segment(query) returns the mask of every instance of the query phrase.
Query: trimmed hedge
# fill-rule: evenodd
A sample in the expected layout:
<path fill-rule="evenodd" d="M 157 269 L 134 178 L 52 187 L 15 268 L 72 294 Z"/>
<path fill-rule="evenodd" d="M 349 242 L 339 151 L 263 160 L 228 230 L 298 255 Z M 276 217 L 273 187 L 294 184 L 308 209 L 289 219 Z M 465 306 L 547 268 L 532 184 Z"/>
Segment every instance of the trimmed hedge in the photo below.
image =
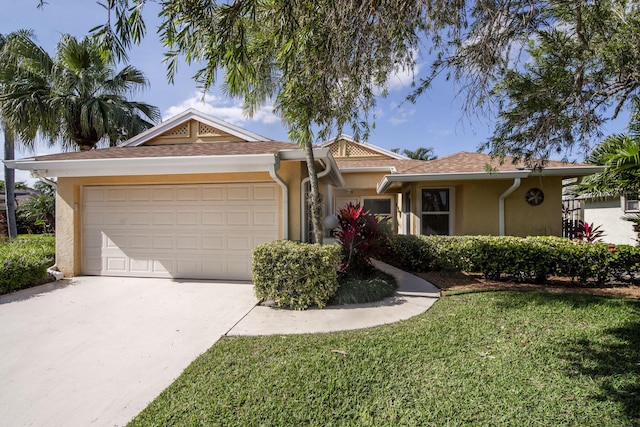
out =
<path fill-rule="evenodd" d="M 626 245 L 610 247 L 606 244 L 589 243 L 557 237 L 530 237 L 524 238 L 505 236 L 411 236 L 397 235 L 391 238 L 392 246 L 391 254 L 385 261 L 400 268 L 411 271 L 432 271 L 443 270 L 481 273 L 487 278 L 498 279 L 504 276 L 521 281 L 542 283 L 550 276 L 562 276 L 569 277 L 582 283 L 589 281 L 604 283 L 611 280 L 636 281 L 640 274 L 640 248 Z"/>
<path fill-rule="evenodd" d="M 289 241 L 274 241 L 257 246 L 253 251 L 252 271 L 255 291 L 258 298 L 273 300 L 277 307 L 288 308 L 299 310 L 305 309 L 312 305 L 324 307 L 338 288 L 337 272 L 341 258 L 341 247 L 336 244 L 328 245 L 308 244 Z"/>
<path fill-rule="evenodd" d="M 11 242 L 5 242 L 0 245 L 0 294 L 4 294 L 42 283 L 47 277 L 46 269 L 54 264 L 55 254 L 55 240 L 54 236 L 41 236 L 39 237 L 19 238 Z"/>

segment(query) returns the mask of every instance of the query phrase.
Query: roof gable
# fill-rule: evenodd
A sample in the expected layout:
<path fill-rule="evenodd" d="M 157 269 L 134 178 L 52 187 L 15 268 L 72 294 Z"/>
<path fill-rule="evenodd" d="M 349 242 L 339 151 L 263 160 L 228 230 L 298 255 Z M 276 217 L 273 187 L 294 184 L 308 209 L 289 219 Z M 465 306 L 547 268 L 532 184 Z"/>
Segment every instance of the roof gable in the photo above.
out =
<path fill-rule="evenodd" d="M 330 151 L 334 158 L 364 158 L 371 159 L 375 158 L 382 159 L 404 159 L 408 158 L 402 155 L 366 142 L 357 141 L 353 137 L 343 134 L 342 134 L 335 138 L 321 143 L 321 147 L 330 149 Z"/>
<path fill-rule="evenodd" d="M 245 142 L 270 141 L 270 139 L 246 130 L 227 122 L 207 115 L 195 109 L 189 109 L 143 132 L 119 145 L 121 147 L 130 147 L 146 145 L 185 144 L 199 142 Z"/>

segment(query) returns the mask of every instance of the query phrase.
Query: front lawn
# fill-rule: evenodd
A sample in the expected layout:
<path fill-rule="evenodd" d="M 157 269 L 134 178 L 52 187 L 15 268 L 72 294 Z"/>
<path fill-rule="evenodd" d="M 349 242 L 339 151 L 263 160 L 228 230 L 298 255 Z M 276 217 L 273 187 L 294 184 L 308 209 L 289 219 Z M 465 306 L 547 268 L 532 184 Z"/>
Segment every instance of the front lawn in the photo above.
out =
<path fill-rule="evenodd" d="M 538 292 L 479 292 L 445 296 L 422 316 L 391 325 L 358 331 L 313 335 L 227 338 L 220 341 L 190 365 L 178 379 L 129 424 L 133 426 L 165 425 L 314 426 L 377 426 L 540 425 L 631 426 L 640 424 L 640 301 L 587 295 L 562 295 Z"/>

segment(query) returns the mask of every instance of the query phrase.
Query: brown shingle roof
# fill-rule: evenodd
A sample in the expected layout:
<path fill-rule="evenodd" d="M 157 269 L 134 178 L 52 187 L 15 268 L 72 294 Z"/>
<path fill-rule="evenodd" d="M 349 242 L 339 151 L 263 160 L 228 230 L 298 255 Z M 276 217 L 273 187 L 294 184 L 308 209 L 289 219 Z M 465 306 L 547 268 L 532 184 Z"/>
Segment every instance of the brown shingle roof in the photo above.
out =
<path fill-rule="evenodd" d="M 233 142 L 201 143 L 166 145 L 158 145 L 127 147 L 116 147 L 79 152 L 71 152 L 39 156 L 34 157 L 36 161 L 75 160 L 108 159 L 141 158 L 164 157 L 212 156 L 233 155 L 275 154 L 281 150 L 299 149 L 298 145 L 292 143 L 269 141 L 262 141 L 258 142 Z"/>
<path fill-rule="evenodd" d="M 335 159 L 340 169 L 349 168 L 392 167 L 396 168 L 396 173 L 405 174 L 447 173 L 482 172 L 486 172 L 486 166 L 489 165 L 496 171 L 516 171 L 520 169 L 527 169 L 522 162 L 514 164 L 512 157 L 506 157 L 501 165 L 498 159 L 492 159 L 490 155 L 482 153 L 466 152 L 460 152 L 430 161 L 410 160 L 380 159 Z M 559 167 L 586 166 L 583 164 L 571 163 L 553 160 L 549 160 L 546 164 L 547 168 Z"/>

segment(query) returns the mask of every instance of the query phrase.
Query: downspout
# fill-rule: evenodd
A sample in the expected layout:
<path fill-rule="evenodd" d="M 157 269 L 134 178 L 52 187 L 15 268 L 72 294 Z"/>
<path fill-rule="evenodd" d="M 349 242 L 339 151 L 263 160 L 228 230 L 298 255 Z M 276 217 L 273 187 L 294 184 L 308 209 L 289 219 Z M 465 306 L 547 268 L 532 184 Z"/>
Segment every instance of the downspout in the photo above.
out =
<path fill-rule="evenodd" d="M 300 242 L 307 242 L 306 223 L 306 208 L 305 191 L 307 183 L 310 181 L 310 177 L 305 177 L 301 182 L 301 190 L 300 188 L 301 195 L 300 199 L 301 207 L 300 211 L 301 219 L 301 235 Z M 330 173 L 332 169 L 331 162 L 324 163 L 322 160 L 318 160 L 326 167 L 323 171 L 317 174 L 318 180 L 324 177 Z"/>
<path fill-rule="evenodd" d="M 289 226 L 288 221 L 288 188 L 286 184 L 282 179 L 277 173 L 276 170 L 279 169 L 279 159 L 276 159 L 276 164 L 269 165 L 269 173 L 273 180 L 279 184 L 282 189 L 282 213 L 283 235 L 283 239 L 286 240 L 288 239 L 288 230 Z"/>
<path fill-rule="evenodd" d="M 520 186 L 521 182 L 521 178 L 515 178 L 513 183 L 499 198 L 499 235 L 504 237 L 505 233 L 505 212 L 504 201 L 506 197 L 507 197 Z"/>

